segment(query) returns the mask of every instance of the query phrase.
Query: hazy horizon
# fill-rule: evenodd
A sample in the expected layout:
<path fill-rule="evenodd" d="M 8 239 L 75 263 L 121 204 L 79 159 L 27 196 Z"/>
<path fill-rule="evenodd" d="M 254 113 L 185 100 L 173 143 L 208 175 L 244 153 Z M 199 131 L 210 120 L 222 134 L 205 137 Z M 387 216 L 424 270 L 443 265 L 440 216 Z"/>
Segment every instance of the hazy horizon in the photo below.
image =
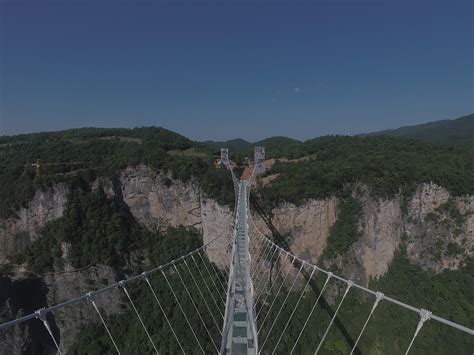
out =
<path fill-rule="evenodd" d="M 251 141 L 273 136 L 285 136 L 301 140 L 329 134 L 358 134 L 459 117 L 474 111 L 473 68 L 473 2 L 464 0 L 453 3 L 423 0 L 411 2 L 337 1 L 224 1 L 212 0 L 139 2 L 95 1 L 20 0 L 0 2 L 0 87 L 0 135 L 59 130 L 77 127 L 112 127 L 161 126 L 197 141 L 242 138 Z"/>
<path fill-rule="evenodd" d="M 92 126 L 70 127 L 70 128 L 55 130 L 40 131 L 28 132 L 23 132 L 11 135 L 0 135 L 0 137 L 9 136 L 14 136 L 24 134 L 38 133 L 53 132 L 62 131 L 72 129 L 92 128 L 117 129 L 126 128 L 124 129 L 129 129 L 145 127 L 159 127 L 170 130 L 198 142 L 214 141 L 214 142 L 234 140 L 238 139 L 242 139 L 250 143 L 254 143 L 262 140 L 274 137 L 284 137 L 302 141 L 327 135 L 353 135 L 373 133 L 375 132 L 394 129 L 405 127 L 414 126 L 409 124 L 408 126 L 390 127 L 380 129 L 382 130 L 378 130 L 363 132 L 357 132 L 352 134 L 330 133 L 324 135 L 320 135 L 302 139 L 285 135 L 278 135 L 266 136 L 251 140 L 244 137 L 230 137 L 222 139 L 215 139 L 211 138 L 207 139 L 197 140 L 190 137 L 181 132 L 175 131 L 169 128 L 160 126 L 141 126 L 121 127 L 109 126 L 111 127 Z M 446 120 L 452 120 L 463 117 L 473 114 L 474 113 L 468 113 L 468 114 L 453 118 L 449 118 L 435 121 L 421 122 L 413 125 L 423 124 L 441 121 Z"/>

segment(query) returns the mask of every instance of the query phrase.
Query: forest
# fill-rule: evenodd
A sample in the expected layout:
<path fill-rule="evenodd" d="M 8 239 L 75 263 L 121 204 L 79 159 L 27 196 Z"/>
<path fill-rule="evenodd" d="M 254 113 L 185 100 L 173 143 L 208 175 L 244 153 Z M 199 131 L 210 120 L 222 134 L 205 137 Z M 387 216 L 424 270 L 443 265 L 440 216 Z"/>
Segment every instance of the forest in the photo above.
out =
<path fill-rule="evenodd" d="M 45 189 L 57 182 L 64 182 L 70 187 L 63 216 L 46 224 L 40 232 L 40 237 L 23 252 L 11 258 L 13 264 L 24 264 L 32 277 L 62 270 L 66 263 L 77 269 L 100 264 L 112 266 L 119 274 L 132 275 L 170 260 L 202 245 L 202 233 L 192 228 L 168 228 L 149 229 L 137 222 L 126 204 L 119 197 L 106 195 L 102 188 L 92 188 L 91 183 L 99 177 L 118 180 L 121 168 L 145 163 L 155 171 L 183 181 L 195 180 L 205 194 L 232 207 L 234 200 L 232 182 L 225 170 L 214 166 L 219 151 L 161 128 L 117 129 L 91 129 L 43 133 L 0 138 L 0 218 L 11 217 L 15 210 L 28 203 L 37 189 Z M 340 199 L 338 220 L 331 229 L 327 245 L 322 254 L 321 262 L 344 254 L 360 237 L 358 226 L 362 211 L 360 201 L 351 194 L 360 186 L 366 186 L 373 197 L 388 198 L 398 194 L 409 196 L 420 183 L 433 182 L 446 188 L 453 196 L 474 195 L 474 156 L 467 151 L 404 138 L 328 136 L 302 142 L 272 139 L 266 152 L 277 160 L 266 176 L 279 174 L 270 184 L 258 188 L 254 193 L 265 214 L 285 201 L 299 205 L 312 198 L 323 198 L 334 195 Z M 370 281 L 369 286 L 418 307 L 425 307 L 456 322 L 472 327 L 474 275 L 472 258 L 457 270 L 435 273 L 424 270 L 410 262 L 402 244 L 385 276 Z M 363 354 L 397 354 L 403 351 L 417 321 L 417 316 L 381 302 L 355 353 Z M 322 350 L 323 354 L 345 354 L 349 351 L 374 300 L 352 289 L 343 305 L 337 322 L 330 332 Z M 180 350 L 145 283 L 137 281 L 129 288 L 141 314 L 147 314 L 145 321 L 160 352 L 174 354 Z M 107 321 L 125 353 L 152 353 L 144 331 L 123 294 L 120 299 L 122 313 L 107 316 Z M 434 346 L 439 353 L 464 354 L 466 349 L 474 347 L 473 341 L 460 332 L 430 322 L 413 348 L 417 354 L 431 354 Z M 193 303 L 205 314 L 198 289 L 209 303 L 213 297 L 225 298 L 225 288 L 214 294 L 201 285 L 196 285 L 187 269 L 182 264 L 179 269 L 183 280 L 174 272 L 168 270 L 166 274 L 184 310 L 193 315 L 192 324 L 199 324 Z M 321 299 L 296 350 L 300 354 L 311 353 L 320 338 L 340 298 L 342 287 L 332 280 L 331 291 Z M 152 277 L 152 283 L 171 323 L 185 342 L 185 352 L 194 353 L 198 345 L 191 335 L 162 274 Z M 72 354 L 94 354 L 113 353 L 113 347 L 100 323 L 96 322 L 82 329 L 71 349 Z M 325 278 L 317 273 L 292 322 L 299 325 L 312 307 Z M 88 161 L 87 167 L 44 166 L 39 177 L 31 165 L 38 159 L 45 162 Z M 288 353 L 299 330 L 294 325 L 278 345 L 278 353 Z M 298 291 L 290 293 L 280 318 L 286 319 L 300 296 Z M 220 342 L 219 323 L 209 318 L 206 324 L 216 345 Z M 195 327 L 207 353 L 215 350 L 204 329 Z M 203 282 L 225 283 L 225 276 L 218 272 L 207 276 Z M 205 256 L 195 266 L 200 270 L 217 269 Z M 443 208 L 462 224 L 460 217 L 448 202 Z M 12 273 L 11 265 L 4 265 L 0 270 L 4 277 Z M 278 322 L 272 334 L 280 334 L 285 323 Z M 265 316 L 269 306 L 258 303 L 257 308 Z M 183 281 L 190 287 L 192 298 L 180 286 Z M 270 324 L 263 322 L 262 337 L 266 337 Z M 458 246 L 452 244 L 447 252 L 459 254 Z M 267 343 L 275 347 L 278 339 L 271 335 Z M 62 247 L 65 243 L 69 246 L 66 259 Z M 285 300 L 279 296 L 276 304 Z"/>
<path fill-rule="evenodd" d="M 154 169 L 158 173 L 171 174 L 172 178 L 187 181 L 192 178 L 198 180 L 203 191 L 223 204 L 231 203 L 229 196 L 233 189 L 224 170 L 215 168 L 213 162 L 217 155 L 201 144 L 192 141 L 178 134 L 162 128 L 148 127 L 131 129 L 109 129 L 87 128 L 47 133 L 37 133 L 6 137 L 0 137 L 0 217 L 4 218 L 10 216 L 19 208 L 32 199 L 36 190 L 50 187 L 53 183 L 64 182 L 70 185 L 84 189 L 99 176 L 116 179 L 120 170 L 130 166 L 145 164 Z M 47 165 L 40 167 L 40 176 L 36 174 L 34 163 L 38 159 Z M 84 162 L 82 165 L 48 165 L 46 164 Z"/>
<path fill-rule="evenodd" d="M 418 184 L 432 182 L 447 188 L 455 197 L 474 193 L 474 154 L 454 148 L 435 145 L 410 139 L 381 136 L 372 137 L 328 136 L 312 139 L 294 148 L 289 148 L 285 157 L 295 159 L 307 156 L 312 158 L 303 161 L 295 162 L 281 161 L 276 163 L 267 174 L 279 175 L 270 185 L 266 186 L 259 192 L 268 206 L 276 206 L 284 201 L 299 204 L 310 198 L 323 198 L 333 195 L 343 195 L 359 183 L 369 187 L 371 193 L 374 197 L 389 198 L 398 193 L 407 196 L 413 193 Z"/>

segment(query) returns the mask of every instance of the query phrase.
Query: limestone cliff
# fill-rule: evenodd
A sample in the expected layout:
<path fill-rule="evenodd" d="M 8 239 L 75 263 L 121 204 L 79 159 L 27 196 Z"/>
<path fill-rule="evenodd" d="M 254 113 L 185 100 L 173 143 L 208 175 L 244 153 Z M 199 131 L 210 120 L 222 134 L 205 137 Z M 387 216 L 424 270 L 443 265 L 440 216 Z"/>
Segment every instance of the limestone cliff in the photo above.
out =
<path fill-rule="evenodd" d="M 27 207 L 21 208 L 17 211 L 16 215 L 5 220 L 0 220 L 0 264 L 6 263 L 8 257 L 23 251 L 28 246 L 37 238 L 42 227 L 49 221 L 53 220 L 62 216 L 65 206 L 68 189 L 65 184 L 57 184 L 51 188 L 44 190 L 38 190 L 33 198 L 29 203 Z"/>
<path fill-rule="evenodd" d="M 168 176 L 154 173 L 150 168 L 143 166 L 129 168 L 123 171 L 120 177 L 121 187 L 121 193 L 131 212 L 137 220 L 152 229 L 160 225 L 182 226 L 199 228 L 203 235 L 203 243 L 205 244 L 217 237 L 223 236 L 206 248 L 209 259 L 222 267 L 228 266 L 228 244 L 231 238 L 232 218 L 232 212 L 229 207 L 220 205 L 214 200 L 203 196 L 197 183 L 193 181 L 185 183 L 175 180 L 171 180 Z"/>
<path fill-rule="evenodd" d="M 386 199 L 374 199 L 366 188 L 359 186 L 352 194 L 361 202 L 362 210 L 359 226 L 362 235 L 350 248 L 348 252 L 328 261 L 333 266 L 337 267 L 343 275 L 360 283 L 367 284 L 369 279 L 380 277 L 386 273 L 402 240 L 406 244 L 409 258 L 424 268 L 436 271 L 457 268 L 467 256 L 474 254 L 474 196 L 452 197 L 446 189 L 433 184 L 422 184 L 408 200 L 399 195 Z M 203 195 L 196 181 L 184 182 L 173 180 L 169 176 L 157 173 L 144 165 L 125 169 L 119 175 L 119 183 L 102 179 L 93 184 L 93 188 L 103 188 L 107 194 L 122 198 L 137 221 L 152 229 L 163 225 L 195 227 L 202 231 L 204 244 L 219 236 L 223 237 L 206 249 L 209 259 L 221 267 L 228 266 L 229 244 L 231 236 L 232 210 Z M 19 269 L 15 277 L 0 279 L 2 286 L 0 293 L 0 321 L 8 320 L 33 311 L 43 306 L 55 304 L 116 281 L 118 276 L 111 268 L 101 265 L 74 272 L 66 265 L 67 272 L 43 275 L 33 279 Z M 318 263 L 330 236 L 331 227 L 338 221 L 338 198 L 334 196 L 323 200 L 311 200 L 300 206 L 287 203 L 273 209 L 269 220 L 265 221 L 253 212 L 255 222 L 259 229 L 267 233 L 277 233 L 285 239 L 293 253 L 313 263 Z M 68 189 L 66 185 L 59 184 L 45 191 L 38 191 L 27 207 L 19 210 L 16 217 L 0 221 L 0 264 L 7 262 L 10 256 L 22 251 L 33 241 L 40 236 L 41 227 L 47 222 L 63 215 Z M 82 326 L 91 321 L 98 321 L 85 303 L 55 315 L 55 323 L 59 331 L 62 349 L 66 350 Z M 48 342 L 41 343 L 42 330 L 35 326 L 25 326 L 2 335 L 0 353 L 22 353 L 35 346 L 53 350 Z M 119 312 L 122 298 L 110 292 L 100 303 L 108 314 Z M 40 292 L 36 303 L 16 297 L 19 288 L 24 292 L 30 288 Z M 67 245 L 63 251 L 67 255 Z"/>
<path fill-rule="evenodd" d="M 386 273 L 402 240 L 406 243 L 409 259 L 424 268 L 437 272 L 447 269 L 456 269 L 467 257 L 474 255 L 474 196 L 452 197 L 447 190 L 434 184 L 422 184 L 407 201 L 403 201 L 402 196 L 398 195 L 390 199 L 374 199 L 365 186 L 358 186 L 354 191 L 354 195 L 361 203 L 363 212 L 359 225 L 361 236 L 351 247 L 347 253 L 326 262 L 326 266 L 339 269 L 344 276 L 366 285 L 370 278 L 378 278 Z M 300 206 L 285 204 L 272 210 L 270 222 L 276 232 L 284 237 L 293 253 L 313 263 L 318 262 L 330 235 L 330 228 L 337 220 L 337 198 L 333 197 L 325 200 L 311 200 Z M 255 224 L 266 233 L 272 234 L 267 221 L 254 214 Z"/>
<path fill-rule="evenodd" d="M 150 229 L 164 225 L 193 227 L 202 231 L 204 244 L 218 236 L 222 236 L 206 249 L 209 259 L 221 267 L 228 266 L 229 243 L 231 236 L 232 212 L 229 207 L 219 205 L 215 200 L 203 196 L 197 183 L 193 181 L 185 183 L 157 173 L 144 165 L 133 168 L 127 168 L 121 173 L 119 186 L 106 179 L 101 178 L 92 184 L 92 189 L 101 188 L 110 196 L 114 195 L 123 199 L 136 219 Z M 38 276 L 33 279 L 25 271 L 23 266 L 14 267 L 13 276 L 1 278 L 2 289 L 0 293 L 0 323 L 34 311 L 44 306 L 57 304 L 84 294 L 93 289 L 103 287 L 118 280 L 118 276 L 112 268 L 104 265 L 97 265 L 81 270 L 74 270 L 66 263 L 63 271 Z M 58 184 L 45 191 L 38 191 L 28 207 L 20 209 L 16 216 L 0 222 L 0 265 L 11 261 L 9 257 L 21 252 L 40 236 L 40 230 L 46 223 L 62 216 L 66 203 L 68 188 L 63 184 Z M 55 353 L 53 348 L 39 321 L 31 321 L 23 327 L 15 327 L 1 336 L 0 354 L 7 353 L 18 354 L 41 348 L 44 353 Z M 65 309 L 55 314 L 53 324 L 61 343 L 61 347 L 65 354 L 84 324 L 99 321 L 89 304 L 85 302 Z M 120 312 L 122 299 L 117 289 L 101 295 L 97 303 L 110 315 Z M 19 287 L 26 296 L 33 291 L 39 293 L 35 304 L 17 296 Z M 63 244 L 63 255 L 67 255 L 68 246 Z M 31 291 L 26 290 L 24 285 L 31 285 Z"/>

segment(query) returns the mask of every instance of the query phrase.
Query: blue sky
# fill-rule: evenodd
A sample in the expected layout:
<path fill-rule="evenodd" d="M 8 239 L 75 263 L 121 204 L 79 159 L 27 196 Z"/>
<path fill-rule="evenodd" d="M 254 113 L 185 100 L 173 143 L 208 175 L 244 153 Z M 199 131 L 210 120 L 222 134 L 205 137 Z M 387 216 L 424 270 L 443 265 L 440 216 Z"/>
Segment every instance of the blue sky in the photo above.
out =
<path fill-rule="evenodd" d="M 251 140 L 280 135 L 303 139 L 328 134 L 353 134 L 461 116 L 474 111 L 473 70 L 473 1 L 401 0 L 334 0 L 330 1 L 274 0 L 130 0 L 126 1 L 90 0 L 0 0 L 1 32 L 0 52 L 1 68 L 0 135 L 88 126 L 109 127 L 162 126 L 198 140 L 242 137 Z"/>

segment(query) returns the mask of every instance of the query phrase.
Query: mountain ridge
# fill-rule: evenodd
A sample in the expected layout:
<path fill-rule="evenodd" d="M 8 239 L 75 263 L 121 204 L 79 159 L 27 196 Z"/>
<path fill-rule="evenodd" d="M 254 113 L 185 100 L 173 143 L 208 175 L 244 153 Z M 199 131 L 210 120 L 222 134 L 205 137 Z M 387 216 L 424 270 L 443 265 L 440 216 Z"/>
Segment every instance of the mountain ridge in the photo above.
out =
<path fill-rule="evenodd" d="M 452 146 L 459 148 L 463 148 L 474 152 L 474 113 L 456 118 L 434 121 L 413 125 L 403 126 L 396 128 L 352 135 L 358 137 L 381 136 L 389 136 L 415 139 L 431 143 Z M 201 143 L 212 149 L 216 149 L 222 147 L 227 147 L 238 154 L 248 153 L 253 146 L 263 145 L 269 150 L 282 147 L 297 146 L 320 137 L 315 137 L 303 141 L 288 137 L 282 136 L 274 136 L 257 141 L 253 143 L 241 138 L 237 138 L 225 141 L 216 141 L 208 140 Z"/>

